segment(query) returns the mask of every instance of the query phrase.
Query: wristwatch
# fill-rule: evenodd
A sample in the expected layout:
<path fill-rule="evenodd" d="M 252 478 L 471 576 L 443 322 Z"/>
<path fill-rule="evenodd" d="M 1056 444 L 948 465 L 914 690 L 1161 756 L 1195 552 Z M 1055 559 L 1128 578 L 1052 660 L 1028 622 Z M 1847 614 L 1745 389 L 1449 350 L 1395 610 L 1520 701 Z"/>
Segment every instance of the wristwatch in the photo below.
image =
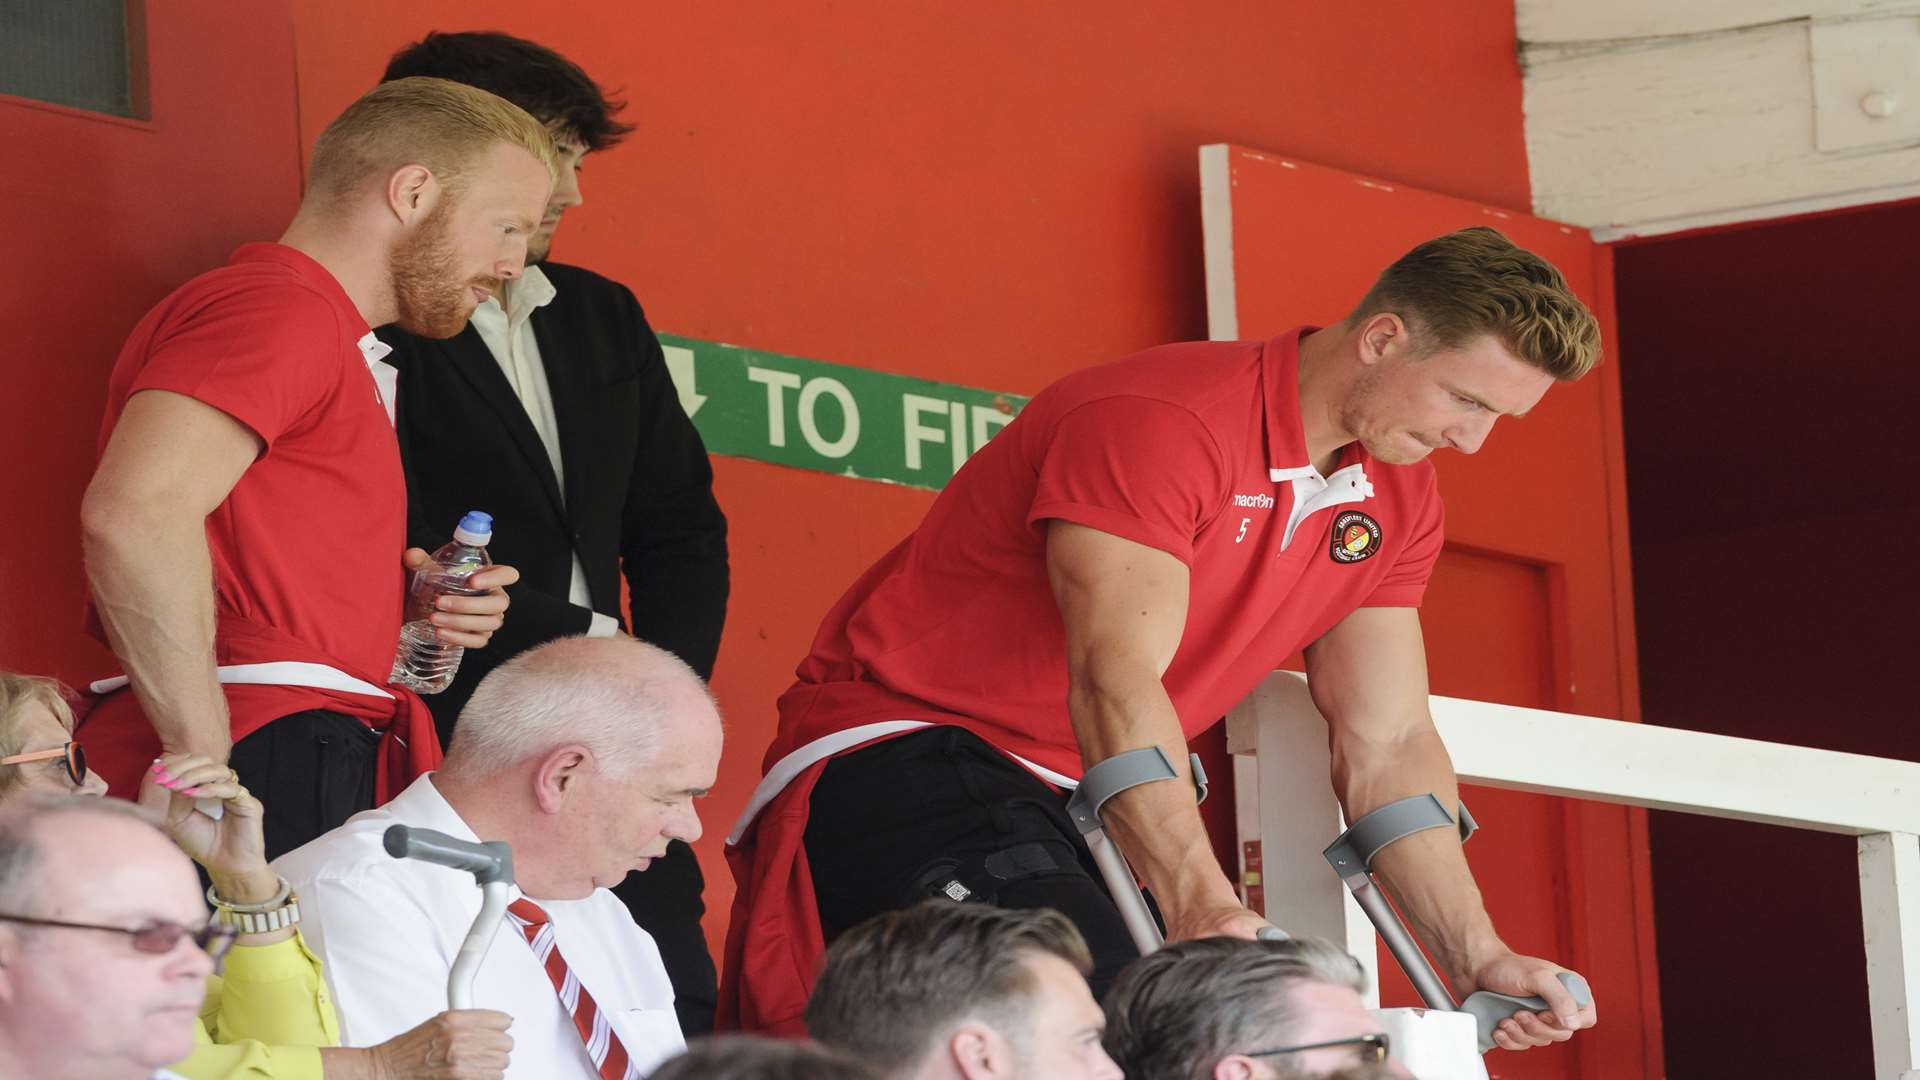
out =
<path fill-rule="evenodd" d="M 235 903 L 220 897 L 210 885 L 206 895 L 220 922 L 238 928 L 242 934 L 265 933 L 293 927 L 299 923 L 301 917 L 297 898 L 286 879 L 281 876 L 278 889 L 274 896 L 261 903 Z"/>

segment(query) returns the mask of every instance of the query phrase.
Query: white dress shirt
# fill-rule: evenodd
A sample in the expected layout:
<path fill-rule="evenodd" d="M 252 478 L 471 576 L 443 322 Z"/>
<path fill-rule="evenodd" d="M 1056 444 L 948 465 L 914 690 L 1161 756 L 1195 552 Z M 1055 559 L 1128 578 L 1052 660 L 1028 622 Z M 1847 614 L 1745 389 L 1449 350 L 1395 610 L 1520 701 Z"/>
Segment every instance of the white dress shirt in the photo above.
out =
<path fill-rule="evenodd" d="M 559 441 L 558 424 L 542 359 L 530 320 L 532 313 L 554 300 L 556 289 L 538 266 L 527 266 L 519 279 L 506 284 L 506 308 L 493 296 L 476 308 L 470 321 L 497 362 L 524 409 L 548 455 L 559 489 L 565 490 L 563 459 Z M 573 558 L 568 602 L 591 610 L 592 603 L 582 564 L 576 552 Z M 612 636 L 618 629 L 617 620 L 598 612 L 592 613 L 588 636 Z"/>
<path fill-rule="evenodd" d="M 447 1009 L 447 974 L 481 905 L 481 892 L 469 873 L 389 856 L 381 844 L 386 827 L 396 823 L 434 829 L 463 840 L 478 839 L 436 789 L 428 773 L 383 807 L 359 813 L 340 826 L 272 863 L 300 897 L 303 937 L 323 961 L 334 995 L 343 1046 L 368 1047 L 406 1031 Z M 642 1076 L 685 1049 L 673 1004 L 674 994 L 656 945 L 609 890 L 598 889 L 586 899 L 566 901 L 532 897 L 550 916 L 562 958 L 604 1012 Z M 474 1007 L 503 1011 L 514 1016 L 509 1080 L 599 1080 L 583 1042 L 548 975 L 513 922 L 503 918 L 474 981 Z"/>

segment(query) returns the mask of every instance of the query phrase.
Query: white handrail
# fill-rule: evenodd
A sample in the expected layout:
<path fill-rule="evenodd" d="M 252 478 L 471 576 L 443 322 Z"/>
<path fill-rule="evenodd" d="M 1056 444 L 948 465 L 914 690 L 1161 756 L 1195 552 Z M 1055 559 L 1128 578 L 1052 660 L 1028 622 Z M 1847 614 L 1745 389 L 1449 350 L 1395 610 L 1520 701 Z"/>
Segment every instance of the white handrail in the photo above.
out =
<path fill-rule="evenodd" d="M 1764 823 L 1857 836 L 1876 1077 L 1882 1080 L 1920 1080 L 1920 824 L 1920 764 L 1460 699 L 1434 696 L 1432 714 L 1463 783 Z M 1376 950 L 1372 927 L 1318 854 L 1345 825 L 1329 787 L 1326 726 L 1298 673 L 1275 672 L 1228 716 L 1229 749 L 1234 755 L 1240 838 L 1259 840 L 1264 914 L 1289 931 L 1319 935 L 1344 944 L 1365 965 L 1377 1004 Z"/>

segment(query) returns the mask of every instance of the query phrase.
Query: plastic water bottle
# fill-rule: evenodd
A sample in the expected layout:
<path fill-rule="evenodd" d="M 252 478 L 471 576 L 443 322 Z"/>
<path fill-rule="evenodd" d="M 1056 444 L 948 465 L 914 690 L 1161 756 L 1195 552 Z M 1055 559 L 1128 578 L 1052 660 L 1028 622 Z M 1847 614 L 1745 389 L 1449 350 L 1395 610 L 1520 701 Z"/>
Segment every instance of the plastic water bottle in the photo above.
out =
<path fill-rule="evenodd" d="M 465 586 L 466 579 L 492 565 L 484 546 L 491 540 L 493 520 L 489 514 L 471 510 L 455 526 L 454 539 L 431 554 L 432 564 L 415 571 L 411 584 L 397 654 L 389 680 L 424 695 L 441 692 L 451 684 L 465 648 L 440 640 L 429 617 L 436 609 L 435 602 L 441 595 L 479 595 L 483 592 Z"/>

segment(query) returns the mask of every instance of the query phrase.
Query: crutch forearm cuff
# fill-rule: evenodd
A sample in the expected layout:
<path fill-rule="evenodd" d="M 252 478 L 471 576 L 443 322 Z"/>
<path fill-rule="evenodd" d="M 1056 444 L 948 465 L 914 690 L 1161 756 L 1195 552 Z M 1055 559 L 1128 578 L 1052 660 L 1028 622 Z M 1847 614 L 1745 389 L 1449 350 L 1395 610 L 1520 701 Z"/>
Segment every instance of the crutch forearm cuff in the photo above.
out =
<path fill-rule="evenodd" d="M 1086 770 L 1067 807 L 1076 827 L 1083 835 L 1101 828 L 1100 811 L 1106 801 L 1123 791 L 1146 783 L 1179 778 L 1178 774 L 1164 750 L 1156 745 L 1121 753 L 1098 763 Z M 1197 801 L 1204 801 L 1207 793 L 1206 776 L 1197 754 L 1191 754 L 1190 766 L 1197 790 Z"/>
<path fill-rule="evenodd" d="M 1430 829 L 1457 826 L 1463 843 L 1478 827 L 1464 803 L 1460 803 L 1460 816 L 1457 820 L 1445 810 L 1437 796 L 1430 793 L 1392 802 L 1365 815 L 1353 824 L 1325 849 L 1323 853 L 1336 872 L 1343 877 L 1366 872 L 1379 851 L 1405 836 Z"/>

